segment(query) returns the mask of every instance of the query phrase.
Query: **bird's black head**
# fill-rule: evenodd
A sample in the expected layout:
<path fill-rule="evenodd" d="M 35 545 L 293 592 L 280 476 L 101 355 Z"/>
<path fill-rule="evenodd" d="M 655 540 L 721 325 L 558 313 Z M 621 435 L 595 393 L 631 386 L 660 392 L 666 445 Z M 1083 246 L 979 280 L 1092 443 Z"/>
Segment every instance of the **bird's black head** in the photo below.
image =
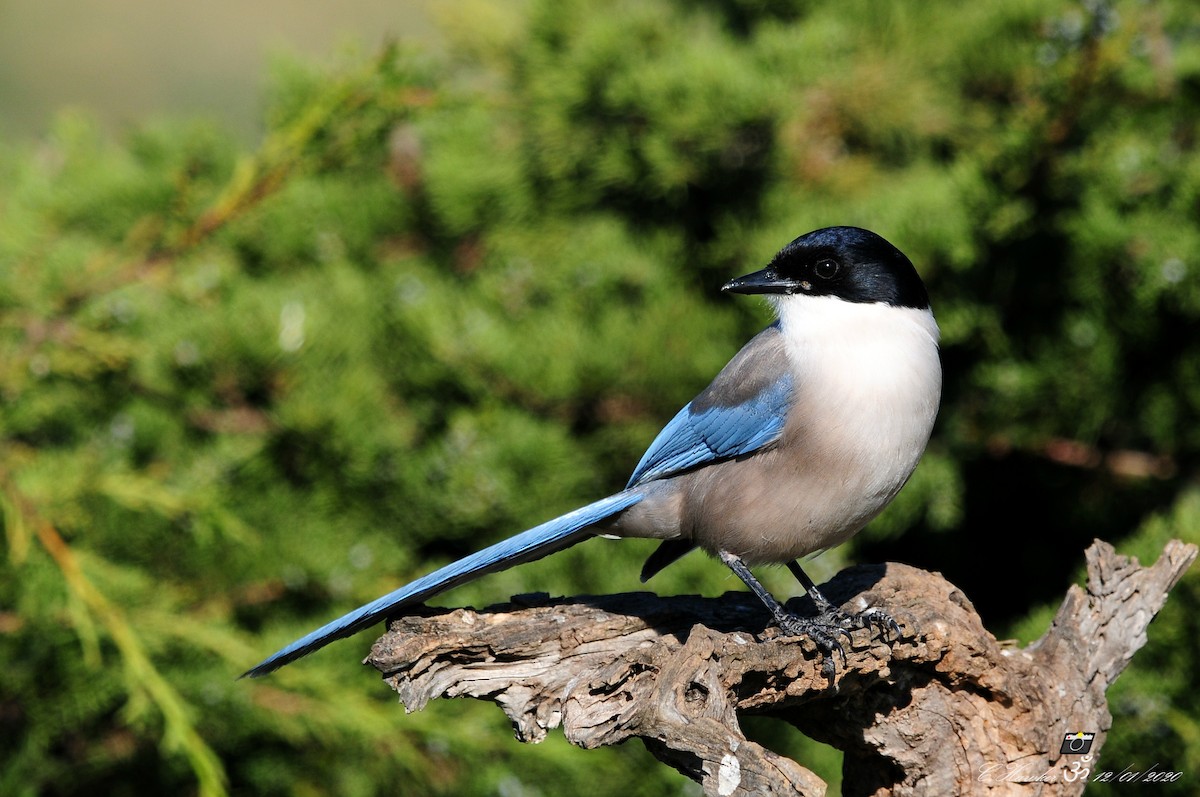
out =
<path fill-rule="evenodd" d="M 928 295 L 923 283 L 909 259 L 899 250 L 883 238 L 863 228 L 841 226 L 820 229 L 797 238 L 781 250 L 763 270 L 729 281 L 722 290 L 745 294 L 795 294 L 836 297 L 854 303 L 885 303 L 893 306 L 925 309 L 929 307 Z"/>

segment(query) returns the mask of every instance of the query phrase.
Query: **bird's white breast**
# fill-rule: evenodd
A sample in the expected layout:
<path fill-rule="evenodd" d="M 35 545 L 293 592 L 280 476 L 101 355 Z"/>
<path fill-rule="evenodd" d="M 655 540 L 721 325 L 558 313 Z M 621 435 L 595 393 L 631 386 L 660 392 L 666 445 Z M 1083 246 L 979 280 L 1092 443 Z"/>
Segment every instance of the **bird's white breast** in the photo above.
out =
<path fill-rule="evenodd" d="M 937 347 L 940 332 L 930 310 L 847 302 L 834 297 L 784 296 L 777 302 L 786 351 L 796 379 L 795 403 L 780 446 L 794 448 L 789 456 L 774 458 L 778 478 L 795 492 L 797 514 L 813 539 L 812 550 L 835 545 L 852 535 L 885 507 L 911 475 L 929 439 L 940 400 L 941 370 Z"/>

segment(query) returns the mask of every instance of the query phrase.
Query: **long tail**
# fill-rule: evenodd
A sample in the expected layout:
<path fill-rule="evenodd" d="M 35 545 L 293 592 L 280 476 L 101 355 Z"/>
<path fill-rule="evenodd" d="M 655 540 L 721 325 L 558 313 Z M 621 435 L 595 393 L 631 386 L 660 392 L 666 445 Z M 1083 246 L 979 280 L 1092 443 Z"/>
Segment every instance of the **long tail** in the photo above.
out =
<path fill-rule="evenodd" d="M 638 492 L 623 491 L 521 533 L 450 564 L 353 611 L 329 623 L 285 647 L 246 672 L 242 677 L 261 677 L 338 639 L 347 637 L 405 608 L 416 605 L 444 591 L 486 574 L 538 559 L 579 542 L 590 535 L 589 527 L 638 503 L 644 497 Z"/>

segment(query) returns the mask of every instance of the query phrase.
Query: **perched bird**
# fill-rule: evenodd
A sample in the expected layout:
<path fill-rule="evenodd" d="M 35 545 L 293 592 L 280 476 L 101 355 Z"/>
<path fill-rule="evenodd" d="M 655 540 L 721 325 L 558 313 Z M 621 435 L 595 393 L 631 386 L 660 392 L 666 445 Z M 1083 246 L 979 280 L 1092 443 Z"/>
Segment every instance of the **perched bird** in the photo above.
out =
<path fill-rule="evenodd" d="M 785 633 L 809 635 L 829 656 L 848 626 L 895 626 L 882 612 L 848 616 L 825 600 L 795 560 L 844 542 L 861 529 L 893 499 L 914 470 L 930 436 L 940 399 L 939 333 L 924 285 L 908 258 L 880 236 L 857 227 L 830 227 L 805 234 L 784 247 L 764 269 L 724 284 L 724 292 L 765 295 L 777 313 L 777 320 L 747 343 L 706 388 L 664 427 L 637 465 L 625 489 L 461 559 L 353 611 L 283 648 L 244 674 L 255 678 L 481 575 L 543 557 L 595 535 L 662 539 L 642 571 L 643 581 L 697 546 L 718 557 L 762 600 Z M 804 618 L 788 611 L 752 575 L 749 565 L 785 562 L 814 600 L 819 614 Z"/>

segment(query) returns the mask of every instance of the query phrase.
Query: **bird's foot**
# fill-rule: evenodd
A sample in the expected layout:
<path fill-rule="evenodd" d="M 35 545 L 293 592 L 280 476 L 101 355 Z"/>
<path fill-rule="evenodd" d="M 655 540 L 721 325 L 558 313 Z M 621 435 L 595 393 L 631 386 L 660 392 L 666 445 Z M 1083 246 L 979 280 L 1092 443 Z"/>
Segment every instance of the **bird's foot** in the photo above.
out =
<path fill-rule="evenodd" d="M 851 640 L 851 629 L 835 614 L 823 612 L 814 617 L 804 617 L 784 611 L 775 616 L 776 623 L 784 634 L 790 636 L 805 636 L 812 640 L 823 657 L 822 672 L 832 684 L 836 668 L 835 653 L 841 656 L 843 668 L 846 664 L 846 655 L 840 637 Z"/>
<path fill-rule="evenodd" d="M 851 613 L 830 604 L 822 606 L 818 605 L 819 612 L 818 617 L 830 623 L 835 624 L 845 629 L 866 629 L 872 632 L 873 637 L 877 635 L 886 642 L 899 638 L 901 630 L 897 622 L 885 612 L 877 607 L 872 607 L 858 613 Z"/>
<path fill-rule="evenodd" d="M 717 552 L 721 559 L 755 594 L 770 611 L 777 626 L 788 636 L 805 636 L 811 639 L 823 655 L 823 671 L 832 686 L 836 667 L 834 653 L 839 653 L 845 666 L 847 659 L 840 637 L 852 640 L 852 629 L 862 629 L 877 630 L 885 640 L 890 642 L 889 631 L 898 638 L 900 631 L 898 624 L 882 610 L 873 608 L 856 614 L 848 613 L 825 598 L 797 562 L 789 562 L 788 567 L 801 583 L 818 611 L 813 617 L 806 617 L 795 614 L 777 601 L 753 575 L 742 559 L 737 555 L 723 550 Z"/>
<path fill-rule="evenodd" d="M 824 676 L 832 683 L 836 668 L 835 653 L 839 655 L 844 667 L 847 661 L 840 637 L 850 640 L 852 630 L 867 629 L 887 642 L 900 636 L 900 627 L 892 617 L 882 610 L 874 607 L 859 613 L 850 613 L 822 599 L 817 602 L 818 614 L 812 617 L 804 617 L 784 610 L 775 617 L 776 623 L 785 634 L 791 636 L 806 636 L 812 640 L 824 657 L 822 668 Z"/>
<path fill-rule="evenodd" d="M 877 607 L 871 607 L 855 615 L 848 615 L 858 628 L 864 628 L 872 631 L 872 636 L 877 635 L 885 642 L 891 642 L 899 639 L 901 632 L 900 626 L 889 614 Z"/>
<path fill-rule="evenodd" d="M 817 609 L 818 617 L 826 618 L 845 628 L 872 630 L 873 637 L 876 631 L 882 639 L 889 642 L 900 635 L 900 627 L 892 617 L 877 607 L 871 607 L 859 613 L 850 613 L 835 605 L 822 595 L 815 585 L 810 585 L 807 590 Z"/>

